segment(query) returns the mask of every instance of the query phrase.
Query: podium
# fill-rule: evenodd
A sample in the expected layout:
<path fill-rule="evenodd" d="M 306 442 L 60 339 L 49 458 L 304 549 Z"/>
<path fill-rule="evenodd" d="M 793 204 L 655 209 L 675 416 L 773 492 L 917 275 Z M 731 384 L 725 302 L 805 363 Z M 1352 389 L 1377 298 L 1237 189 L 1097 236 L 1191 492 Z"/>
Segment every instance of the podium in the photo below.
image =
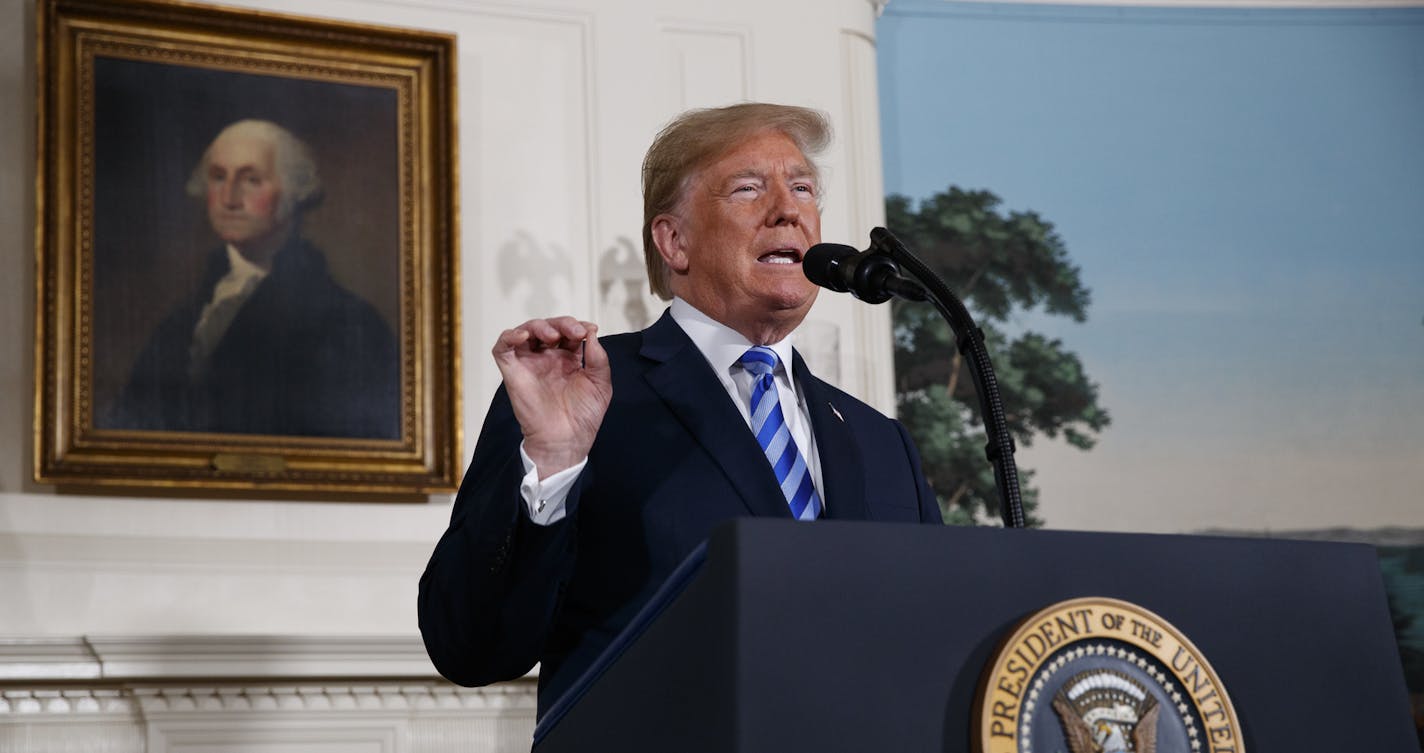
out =
<path fill-rule="evenodd" d="M 1210 662 L 1234 705 L 1242 735 L 1230 751 L 1417 751 L 1398 654 L 1374 551 L 1366 545 L 1210 537 L 937 527 L 891 524 L 743 519 L 726 524 L 678 573 L 603 658 L 546 714 L 535 734 L 534 753 L 574 751 L 968 751 L 976 690 L 997 646 L 1019 620 L 1051 604 L 1076 597 L 1107 597 L 1131 602 L 1163 617 L 1187 636 Z"/>

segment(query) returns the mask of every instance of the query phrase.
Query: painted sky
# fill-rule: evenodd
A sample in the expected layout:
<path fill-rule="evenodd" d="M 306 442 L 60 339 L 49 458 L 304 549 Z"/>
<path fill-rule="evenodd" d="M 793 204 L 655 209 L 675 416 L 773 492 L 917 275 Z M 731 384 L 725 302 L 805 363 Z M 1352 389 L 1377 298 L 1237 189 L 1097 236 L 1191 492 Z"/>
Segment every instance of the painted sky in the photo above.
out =
<path fill-rule="evenodd" d="M 894 0 L 878 23 L 878 43 L 886 190 L 919 199 L 953 185 L 992 190 L 1009 209 L 1036 210 L 1057 226 L 1094 297 L 1086 324 L 1027 315 L 1018 324 L 1058 337 L 1082 356 L 1114 423 L 1087 454 L 1047 441 L 1019 451 L 1020 464 L 1037 469 L 1044 517 L 1050 527 L 1172 531 L 1218 526 L 1253 530 L 1424 525 L 1424 10 L 1221 10 L 989 4 Z"/>

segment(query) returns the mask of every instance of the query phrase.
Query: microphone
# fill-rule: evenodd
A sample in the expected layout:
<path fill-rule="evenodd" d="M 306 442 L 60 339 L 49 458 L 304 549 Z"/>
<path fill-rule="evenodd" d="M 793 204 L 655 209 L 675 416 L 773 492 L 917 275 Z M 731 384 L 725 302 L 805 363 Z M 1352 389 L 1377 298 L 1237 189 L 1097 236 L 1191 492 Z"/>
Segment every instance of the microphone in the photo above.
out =
<path fill-rule="evenodd" d="M 980 400 L 984 428 L 989 441 L 984 450 L 992 465 L 1005 527 L 1023 527 L 1025 522 L 1018 476 L 1014 459 L 1015 445 L 1009 431 L 1001 394 L 988 355 L 983 334 L 964 305 L 936 274 L 885 228 L 877 227 L 871 231 L 871 247 L 864 252 L 842 244 L 818 244 L 809 249 L 802 262 L 803 273 L 814 284 L 839 292 L 850 292 L 857 298 L 870 303 L 882 303 L 895 295 L 913 301 L 930 301 L 945 319 L 956 338 L 956 344 L 967 364 Z M 902 277 L 899 270 L 902 263 L 912 277 Z"/>
<path fill-rule="evenodd" d="M 915 301 L 926 301 L 926 291 L 917 281 L 901 276 L 898 264 L 888 256 L 872 249 L 862 252 L 844 244 L 822 243 L 810 248 L 803 260 L 802 269 L 807 278 L 816 285 L 838 292 L 849 292 L 858 299 L 873 304 L 882 303 L 895 296 Z"/>

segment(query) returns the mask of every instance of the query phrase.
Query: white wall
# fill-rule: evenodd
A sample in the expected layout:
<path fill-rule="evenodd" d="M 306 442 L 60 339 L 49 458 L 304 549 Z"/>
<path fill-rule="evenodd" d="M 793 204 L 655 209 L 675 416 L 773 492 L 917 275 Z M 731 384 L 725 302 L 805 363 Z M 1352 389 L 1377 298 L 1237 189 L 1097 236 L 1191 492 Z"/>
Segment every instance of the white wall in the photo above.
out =
<path fill-rule="evenodd" d="M 642 152 L 660 125 L 684 107 L 758 99 L 816 106 L 829 112 L 839 131 L 826 163 L 830 181 L 823 229 L 827 239 L 858 242 L 882 216 L 879 143 L 872 36 L 875 5 L 867 0 L 732 0 L 727 2 L 558 0 L 503 2 L 315 0 L 298 9 L 313 16 L 454 32 L 458 34 L 465 450 L 469 452 L 498 377 L 486 354 L 498 331 L 529 316 L 565 312 L 598 320 L 607 333 L 628 328 L 620 286 L 601 298 L 597 280 L 600 259 L 638 241 L 642 216 L 637 175 Z M 414 636 L 416 580 L 449 515 L 449 497 L 422 504 L 318 503 L 63 494 L 32 482 L 34 278 L 34 0 L 0 2 L 0 344 L 0 636 L 231 634 Z M 817 369 L 886 410 L 891 407 L 887 311 L 825 296 L 809 320 Z M 288 2 L 248 0 L 231 4 L 278 12 L 298 10 Z M 650 298 L 644 302 L 653 318 L 662 307 Z"/>

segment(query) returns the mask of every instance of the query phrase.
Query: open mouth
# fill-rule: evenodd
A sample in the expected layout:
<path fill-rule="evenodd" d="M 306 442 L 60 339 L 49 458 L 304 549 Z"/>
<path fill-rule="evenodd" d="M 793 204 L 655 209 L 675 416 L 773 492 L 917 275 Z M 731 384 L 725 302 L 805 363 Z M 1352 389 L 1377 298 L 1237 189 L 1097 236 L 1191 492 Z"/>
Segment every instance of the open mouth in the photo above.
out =
<path fill-rule="evenodd" d="M 799 264 L 802 260 L 802 256 L 800 251 L 794 248 L 787 248 L 770 251 L 762 255 L 758 258 L 758 262 L 762 263 L 784 265 L 790 265 Z"/>

